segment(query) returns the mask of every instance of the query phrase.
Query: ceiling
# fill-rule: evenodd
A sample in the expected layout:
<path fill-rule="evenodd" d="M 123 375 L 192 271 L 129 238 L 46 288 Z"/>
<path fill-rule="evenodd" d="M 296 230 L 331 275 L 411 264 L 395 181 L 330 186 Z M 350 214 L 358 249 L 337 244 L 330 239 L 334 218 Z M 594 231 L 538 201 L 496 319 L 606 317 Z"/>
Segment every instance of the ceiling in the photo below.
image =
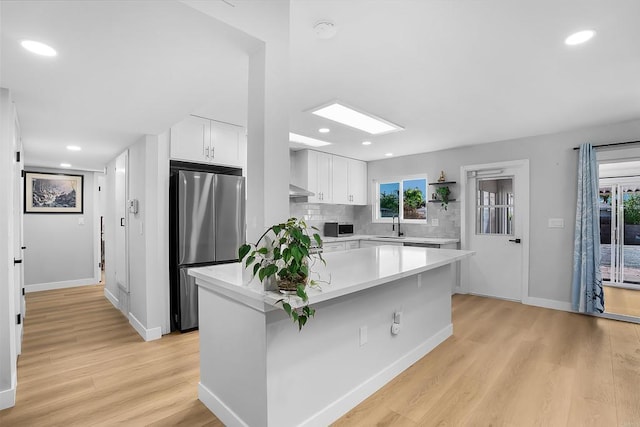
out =
<path fill-rule="evenodd" d="M 8 1 L 2 0 L 2 45 L 1 86 L 11 89 L 18 110 L 27 165 L 58 167 L 61 162 L 70 163 L 73 169 L 102 170 L 106 163 L 145 134 L 160 134 L 191 113 L 210 116 L 223 121 L 246 125 L 248 56 L 239 48 L 230 46 L 228 28 L 184 4 L 169 1 Z M 51 45 L 59 52 L 55 58 L 39 57 L 23 49 L 18 42 L 24 39 L 34 39 Z M 66 149 L 67 144 L 83 147 L 81 152 L 71 152 Z"/>
<path fill-rule="evenodd" d="M 387 152 L 396 156 L 549 133 L 640 118 L 640 24 L 640 3 L 636 0 L 547 0 L 515 2 L 508 0 L 293 0 L 291 4 L 291 75 L 290 131 L 334 143 L 322 150 L 364 160 L 382 159 Z M 0 84 L 11 89 L 20 115 L 27 163 L 53 167 L 64 161 L 82 169 L 102 169 L 105 163 L 144 134 L 159 134 L 191 112 L 243 125 L 247 122 L 247 58 L 242 49 L 230 46 L 228 30 L 212 19 L 179 2 L 154 0 L 121 2 L 33 1 L 2 1 L 2 58 Z M 307 110 L 335 98 L 405 127 L 403 131 L 375 137 L 312 115 Z M 39 58 L 23 50 L 17 43 L 27 37 L 52 44 L 60 52 L 57 58 Z M 596 37 L 584 45 L 569 47 L 562 42 L 567 35 L 587 27 L 597 30 Z M 337 26 L 337 34 L 329 40 L 318 39 L 312 27 L 320 20 L 330 20 Z M 83 146 L 81 153 L 70 153 L 64 148 L 70 144 Z M 330 127 L 330 134 L 318 134 L 319 127 Z M 365 139 L 373 142 L 367 147 L 360 145 Z"/>

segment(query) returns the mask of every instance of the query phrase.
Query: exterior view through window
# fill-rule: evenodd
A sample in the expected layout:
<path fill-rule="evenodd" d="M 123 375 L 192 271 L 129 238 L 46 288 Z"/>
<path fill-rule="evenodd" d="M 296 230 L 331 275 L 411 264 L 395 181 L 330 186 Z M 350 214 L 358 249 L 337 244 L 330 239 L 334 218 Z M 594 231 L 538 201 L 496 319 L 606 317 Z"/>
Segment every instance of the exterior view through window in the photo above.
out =
<path fill-rule="evenodd" d="M 377 219 L 391 218 L 397 216 L 402 220 L 426 220 L 426 200 L 427 178 L 416 178 L 414 179 L 401 179 L 379 183 L 378 188 L 378 200 Z"/>

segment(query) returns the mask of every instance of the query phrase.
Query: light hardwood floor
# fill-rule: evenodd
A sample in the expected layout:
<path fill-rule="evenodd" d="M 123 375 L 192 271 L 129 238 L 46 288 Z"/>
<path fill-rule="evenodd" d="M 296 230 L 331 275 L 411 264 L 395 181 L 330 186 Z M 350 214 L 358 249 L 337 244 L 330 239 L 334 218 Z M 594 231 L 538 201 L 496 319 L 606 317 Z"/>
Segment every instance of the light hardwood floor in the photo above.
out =
<path fill-rule="evenodd" d="M 456 295 L 453 303 L 454 335 L 379 391 L 336 422 L 336 426 L 396 425 L 401 426 L 463 425 L 476 426 L 640 426 L 640 325 L 584 316 L 480 297 Z M 29 294 L 23 353 L 19 362 L 19 382 L 16 407 L 0 412 L 0 426 L 103 425 L 178 425 L 193 426 L 222 424 L 197 400 L 198 364 L 198 333 L 169 335 L 156 342 L 144 343 L 121 315 L 102 297 L 102 285 Z"/>
<path fill-rule="evenodd" d="M 605 302 L 605 311 L 608 313 L 612 313 L 636 317 L 640 317 L 640 290 L 635 290 L 606 286 L 604 286 Z"/>

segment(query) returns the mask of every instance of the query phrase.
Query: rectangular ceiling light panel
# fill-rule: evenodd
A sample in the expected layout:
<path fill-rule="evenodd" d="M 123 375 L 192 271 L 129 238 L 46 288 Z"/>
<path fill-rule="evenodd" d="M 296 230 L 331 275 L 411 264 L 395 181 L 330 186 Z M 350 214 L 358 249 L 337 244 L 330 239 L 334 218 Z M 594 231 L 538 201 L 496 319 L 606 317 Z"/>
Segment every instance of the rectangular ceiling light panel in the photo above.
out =
<path fill-rule="evenodd" d="M 361 112 L 337 102 L 332 102 L 334 103 L 311 110 L 311 113 L 337 122 L 375 135 L 393 132 L 403 130 L 404 128 L 370 114 Z"/>
<path fill-rule="evenodd" d="M 310 146 L 315 147 L 319 147 L 329 145 L 332 143 L 312 138 L 289 132 L 289 141 L 299 143 Z"/>

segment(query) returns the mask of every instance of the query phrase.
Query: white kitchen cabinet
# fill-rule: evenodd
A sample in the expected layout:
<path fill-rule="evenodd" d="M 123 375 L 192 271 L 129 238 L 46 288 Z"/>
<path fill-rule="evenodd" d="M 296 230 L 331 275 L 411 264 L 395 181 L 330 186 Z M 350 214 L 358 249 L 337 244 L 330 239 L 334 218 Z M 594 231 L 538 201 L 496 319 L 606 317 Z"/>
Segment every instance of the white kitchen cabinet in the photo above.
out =
<path fill-rule="evenodd" d="M 366 194 L 366 173 L 367 175 L 366 163 L 361 161 L 344 157 L 333 155 L 333 204 L 366 205 L 367 201 Z"/>
<path fill-rule="evenodd" d="M 208 163 L 240 167 L 244 166 L 243 152 L 244 152 L 242 144 L 246 143 L 243 128 L 236 126 L 196 116 L 191 116 L 171 127 L 171 159 Z"/>
<path fill-rule="evenodd" d="M 347 241 L 345 242 L 346 250 L 349 250 L 356 249 L 360 248 L 360 241 L 358 240 L 353 240 L 351 241 Z"/>
<path fill-rule="evenodd" d="M 349 204 L 354 205 L 367 205 L 367 177 L 367 171 L 366 162 L 316 151 L 312 150 L 301 150 L 293 153 L 292 160 L 296 164 L 291 167 L 293 172 L 291 182 L 316 194 L 308 198 L 308 202 L 315 203 Z"/>
<path fill-rule="evenodd" d="M 328 242 L 330 243 L 323 242 L 323 244 L 322 249 L 324 253 L 332 252 L 345 251 L 346 247 L 345 242 Z"/>
<path fill-rule="evenodd" d="M 332 194 L 332 157 L 330 154 L 319 152 L 312 150 L 301 150 L 294 153 L 293 160 L 296 163 L 292 169 L 294 174 L 291 178 L 291 183 L 314 193 L 314 196 L 308 196 L 308 202 L 313 203 L 333 203 Z"/>

